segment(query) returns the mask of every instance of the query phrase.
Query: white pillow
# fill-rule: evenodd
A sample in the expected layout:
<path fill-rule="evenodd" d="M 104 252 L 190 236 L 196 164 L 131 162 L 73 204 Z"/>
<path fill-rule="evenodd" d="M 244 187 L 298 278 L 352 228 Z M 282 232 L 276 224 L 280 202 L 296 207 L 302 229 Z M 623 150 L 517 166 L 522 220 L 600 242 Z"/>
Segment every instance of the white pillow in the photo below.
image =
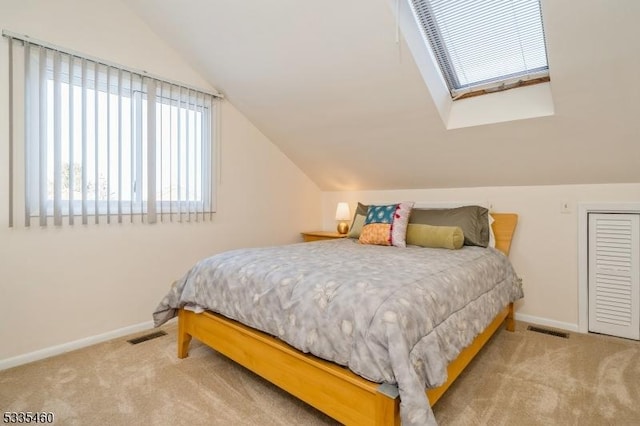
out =
<path fill-rule="evenodd" d="M 492 226 L 495 220 L 490 213 L 488 214 L 489 228 L 490 234 L 488 247 L 489 246 L 490 247 L 495 248 L 496 244 L 495 235 Z"/>
<path fill-rule="evenodd" d="M 400 202 L 397 210 L 396 210 L 392 228 L 391 232 L 392 236 L 392 245 L 399 247 L 406 247 L 406 236 L 409 218 L 414 202 Z"/>

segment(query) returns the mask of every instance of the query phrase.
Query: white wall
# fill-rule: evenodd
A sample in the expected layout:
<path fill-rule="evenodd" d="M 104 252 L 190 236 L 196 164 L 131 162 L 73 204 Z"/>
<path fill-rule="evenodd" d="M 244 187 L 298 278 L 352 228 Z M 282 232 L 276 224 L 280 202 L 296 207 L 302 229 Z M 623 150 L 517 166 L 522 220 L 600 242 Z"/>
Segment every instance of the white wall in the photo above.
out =
<path fill-rule="evenodd" d="M 519 221 L 511 248 L 510 257 L 517 272 L 524 280 L 525 297 L 517 306 L 517 313 L 521 319 L 571 330 L 578 330 L 578 224 L 577 207 L 579 203 L 611 202 L 637 202 L 640 198 L 640 184 L 613 184 L 609 185 L 574 185 L 550 186 L 465 188 L 453 189 L 337 192 L 323 192 L 323 225 L 326 230 L 335 230 L 335 211 L 337 201 L 349 201 L 353 212 L 358 201 L 365 203 L 411 201 L 428 203 L 451 202 L 464 202 L 487 203 L 497 212 L 513 212 L 519 214 Z M 561 205 L 567 202 L 571 213 L 561 213 Z"/>
<path fill-rule="evenodd" d="M 24 355 L 56 346 L 147 324 L 154 308 L 167 291 L 172 281 L 180 277 L 198 259 L 230 248 L 300 242 L 299 231 L 318 228 L 321 223 L 321 194 L 317 186 L 226 100 L 223 104 L 221 118 L 221 179 L 218 196 L 218 212 L 211 223 L 81 226 L 56 228 L 8 229 L 8 147 L 7 72 L 6 68 L 7 44 L 4 38 L 0 43 L 0 229 L 0 362 L 25 358 Z M 171 50 L 119 1 L 69 0 L 1 0 L 0 5 L 0 27 L 97 57 L 206 89 L 208 85 L 176 52 Z"/>

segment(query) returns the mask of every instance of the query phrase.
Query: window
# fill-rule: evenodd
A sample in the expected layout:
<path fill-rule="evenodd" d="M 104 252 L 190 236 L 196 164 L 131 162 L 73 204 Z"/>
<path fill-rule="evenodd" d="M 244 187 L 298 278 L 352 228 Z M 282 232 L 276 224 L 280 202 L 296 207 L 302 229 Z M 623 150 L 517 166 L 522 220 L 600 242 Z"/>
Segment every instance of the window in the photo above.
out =
<path fill-rule="evenodd" d="M 502 90 L 537 81 L 548 81 L 548 67 L 540 4 L 540 0 L 498 0 L 494 1 L 472 0 L 451 1 L 447 0 L 411 0 L 412 10 L 425 40 L 431 47 L 453 98 L 459 98 L 471 92 Z"/>
<path fill-rule="evenodd" d="M 14 62 L 24 62 L 24 178 L 25 226 L 31 225 L 32 217 L 39 217 L 39 225 L 47 225 L 51 216 L 55 225 L 62 225 L 64 217 L 72 225 L 77 219 L 82 223 L 135 221 L 137 216 L 150 223 L 160 220 L 195 221 L 208 219 L 215 208 L 214 163 L 215 96 L 137 72 L 40 45 L 11 39 L 23 56 L 17 61 L 17 52 L 12 53 Z"/>

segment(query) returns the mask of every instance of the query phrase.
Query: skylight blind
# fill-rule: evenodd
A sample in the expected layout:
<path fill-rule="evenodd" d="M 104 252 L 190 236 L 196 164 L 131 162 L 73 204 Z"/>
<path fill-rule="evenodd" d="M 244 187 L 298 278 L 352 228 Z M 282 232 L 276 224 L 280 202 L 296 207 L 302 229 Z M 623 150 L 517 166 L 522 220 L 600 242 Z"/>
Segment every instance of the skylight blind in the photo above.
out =
<path fill-rule="evenodd" d="M 468 91 L 493 88 L 518 82 L 548 76 L 548 67 L 540 4 L 539 0 L 411 0 L 414 13 L 425 38 L 432 48 L 453 97 Z"/>
<path fill-rule="evenodd" d="M 13 142 L 13 130 L 10 156 L 12 190 L 15 182 L 20 194 L 11 194 L 11 210 L 24 202 L 25 226 L 73 224 L 176 221 L 191 221 L 210 220 L 215 209 L 214 139 L 216 122 L 216 96 L 188 87 L 56 48 L 7 36 L 9 40 L 9 63 L 12 92 L 10 109 L 12 120 L 22 115 L 20 124 L 12 127 L 24 129 L 24 134 Z"/>

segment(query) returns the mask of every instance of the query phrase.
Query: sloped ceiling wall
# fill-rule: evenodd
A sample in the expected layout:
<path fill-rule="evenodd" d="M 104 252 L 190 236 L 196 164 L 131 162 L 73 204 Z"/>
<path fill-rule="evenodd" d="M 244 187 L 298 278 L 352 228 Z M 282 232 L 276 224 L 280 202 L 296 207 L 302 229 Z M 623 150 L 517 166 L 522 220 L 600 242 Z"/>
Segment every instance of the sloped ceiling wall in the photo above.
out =
<path fill-rule="evenodd" d="M 287 0 L 269 1 L 193 0 L 186 2 L 130 0 L 126 3 L 162 38 L 176 49 L 241 111 L 323 190 L 430 188 L 521 185 L 640 182 L 640 87 L 636 84 L 640 71 L 640 3 L 636 0 L 542 0 L 555 111 L 554 116 L 447 131 L 403 39 L 397 44 L 393 0 L 305 1 Z"/>

